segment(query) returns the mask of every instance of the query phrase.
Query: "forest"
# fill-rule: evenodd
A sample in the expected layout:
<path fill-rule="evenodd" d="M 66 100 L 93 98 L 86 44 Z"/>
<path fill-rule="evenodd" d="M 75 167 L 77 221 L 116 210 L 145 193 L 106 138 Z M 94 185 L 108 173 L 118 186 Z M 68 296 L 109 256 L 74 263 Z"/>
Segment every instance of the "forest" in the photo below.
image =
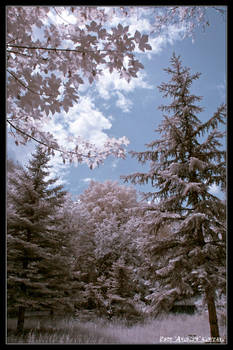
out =
<path fill-rule="evenodd" d="M 167 78 L 156 88 L 166 104 L 158 105 L 161 121 L 154 133 L 154 139 L 147 142 L 141 151 L 131 151 L 127 154 L 138 162 L 138 171 L 121 174 L 117 181 L 109 179 L 102 182 L 92 179 L 80 194 L 74 195 L 65 188 L 50 163 L 57 152 L 65 163 L 84 163 L 91 169 L 104 166 L 104 161 L 110 155 L 126 160 L 125 147 L 128 143 L 126 138 L 108 138 L 102 148 L 78 137 L 72 138 L 73 148 L 68 149 L 46 130 L 46 124 L 55 112 L 67 112 L 79 99 L 78 90 L 85 80 L 92 85 L 104 65 L 111 71 L 116 70 L 122 79 L 132 80 L 143 66 L 134 55 L 135 50 L 150 51 L 149 36 L 138 31 L 131 37 L 128 28 L 118 24 L 110 33 L 107 23 L 119 10 L 121 18 L 129 18 L 128 8 L 117 8 L 113 14 L 103 8 L 71 7 L 64 9 L 80 21 L 80 28 L 69 24 L 53 24 L 50 7 L 8 7 L 7 67 L 8 101 L 7 121 L 9 134 L 14 138 L 16 148 L 33 141 L 35 146 L 25 165 L 8 156 L 7 163 L 7 307 L 7 343 L 131 344 L 136 343 L 226 343 L 227 300 L 226 249 L 227 234 L 226 225 L 226 152 L 225 147 L 227 108 L 226 103 L 220 103 L 214 113 L 204 120 L 199 116 L 203 113 L 202 98 L 194 92 L 193 87 L 202 76 L 183 64 L 182 57 L 174 52 L 163 68 Z M 192 20 L 195 25 L 206 25 L 204 7 L 177 7 L 157 16 L 157 31 L 171 22 L 175 25 L 180 17 L 185 22 Z M 135 185 L 151 184 L 151 191 L 139 193 Z M 218 186 L 224 196 L 224 200 L 211 192 L 212 186 Z M 78 37 L 79 44 L 71 48 L 61 46 L 64 40 L 74 43 Z M 35 36 L 34 27 L 44 28 L 44 38 Z M 61 14 L 61 8 L 55 8 L 56 13 Z M 20 34 L 16 37 L 15 23 Z"/>

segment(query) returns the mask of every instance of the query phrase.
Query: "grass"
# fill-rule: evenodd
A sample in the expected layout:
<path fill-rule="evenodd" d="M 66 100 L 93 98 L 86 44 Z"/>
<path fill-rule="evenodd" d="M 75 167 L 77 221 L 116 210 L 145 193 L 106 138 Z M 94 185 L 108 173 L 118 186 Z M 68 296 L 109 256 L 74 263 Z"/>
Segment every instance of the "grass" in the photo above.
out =
<path fill-rule="evenodd" d="M 87 321 L 78 319 L 57 319 L 52 321 L 47 318 L 41 319 L 34 318 L 25 320 L 25 332 L 20 336 L 16 336 L 15 330 L 16 326 L 16 320 L 12 319 L 8 321 L 8 344 L 12 343 L 49 344 L 141 344 L 178 343 L 203 343 L 209 339 L 209 327 L 207 314 L 203 313 L 202 315 L 197 314 L 193 315 L 171 315 L 154 319 L 148 319 L 142 322 L 129 326 L 122 320 L 114 320 L 110 321 L 100 318 L 96 318 L 91 321 Z M 224 325 L 220 325 L 220 336 L 225 338 L 226 332 Z"/>

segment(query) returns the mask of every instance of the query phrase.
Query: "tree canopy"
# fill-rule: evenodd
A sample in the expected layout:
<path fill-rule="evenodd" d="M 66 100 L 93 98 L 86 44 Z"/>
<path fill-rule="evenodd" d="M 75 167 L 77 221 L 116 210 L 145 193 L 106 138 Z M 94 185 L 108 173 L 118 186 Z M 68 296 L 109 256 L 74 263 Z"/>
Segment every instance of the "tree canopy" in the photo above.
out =
<path fill-rule="evenodd" d="M 72 139 L 72 145 L 69 149 L 58 142 L 52 133 L 46 130 L 46 125 L 55 113 L 62 113 L 65 122 L 65 116 L 73 105 L 79 102 L 79 89 L 85 82 L 92 84 L 101 76 L 102 70 L 117 71 L 122 79 L 130 80 L 137 77 L 137 73 L 144 67 L 137 57 L 137 52 L 145 52 L 152 49 L 149 40 L 149 35 L 156 35 L 168 25 L 178 25 L 185 26 L 187 35 L 194 33 L 196 27 L 201 25 L 205 28 L 208 24 L 206 12 L 207 7 L 190 6 L 178 7 L 105 7 L 83 6 L 77 7 L 7 6 L 7 30 L 6 45 L 7 67 L 7 120 L 10 134 L 14 137 L 16 144 L 25 144 L 30 140 L 35 140 L 48 150 L 52 156 L 57 150 L 64 161 L 77 162 L 85 162 L 92 168 L 101 164 L 108 155 L 125 158 L 124 146 L 128 145 L 128 140 L 124 137 L 119 138 L 109 137 L 101 148 L 93 144 L 77 135 L 67 133 L 67 141 Z M 152 21 L 152 30 L 148 33 L 141 33 L 137 30 L 132 33 L 129 29 L 129 25 L 124 25 L 124 20 L 135 14 L 139 16 L 140 12 L 154 14 Z M 111 21 L 116 18 L 120 24 L 112 26 Z M 215 8 L 218 12 L 224 14 L 224 8 Z"/>

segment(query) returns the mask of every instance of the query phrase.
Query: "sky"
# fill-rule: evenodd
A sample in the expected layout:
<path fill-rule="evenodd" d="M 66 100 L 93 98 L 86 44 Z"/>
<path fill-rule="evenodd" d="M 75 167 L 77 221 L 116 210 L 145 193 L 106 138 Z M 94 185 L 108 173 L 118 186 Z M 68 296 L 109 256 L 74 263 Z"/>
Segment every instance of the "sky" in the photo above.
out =
<path fill-rule="evenodd" d="M 169 27 L 166 36 L 155 35 L 150 41 L 153 50 L 146 53 L 137 53 L 137 58 L 144 64 L 144 69 L 129 83 L 119 78 L 117 74 L 106 71 L 96 84 L 92 85 L 85 84 L 80 91 L 80 102 L 71 109 L 68 114 L 71 129 L 78 135 L 88 138 L 97 145 L 102 143 L 109 136 L 118 138 L 125 135 L 130 142 L 126 149 L 127 155 L 125 160 L 110 156 L 104 163 L 91 171 L 86 164 L 76 165 L 63 164 L 62 160 L 57 156 L 51 160 L 52 167 L 52 175 L 58 176 L 65 189 L 71 193 L 74 197 L 82 193 L 88 186 L 91 180 L 102 182 L 108 180 L 117 181 L 123 185 L 120 175 L 127 175 L 136 172 L 144 172 L 149 167 L 143 166 L 130 156 L 129 151 L 143 151 L 147 149 L 145 145 L 158 137 L 154 130 L 158 127 L 162 119 L 162 113 L 158 109 L 159 105 L 170 102 L 162 97 L 157 87 L 171 78 L 162 70 L 170 65 L 170 59 L 173 53 L 180 56 L 184 65 L 190 67 L 192 73 L 201 72 L 201 77 L 192 86 L 191 92 L 203 97 L 201 104 L 205 111 L 197 116 L 203 121 L 208 120 L 215 112 L 220 104 L 226 102 L 226 22 L 213 10 L 208 10 L 208 14 L 210 25 L 204 33 L 201 29 L 196 29 L 194 40 L 189 37 L 182 39 L 182 31 L 173 26 Z M 27 163 L 34 148 L 35 143 L 31 142 L 25 146 L 16 146 L 12 138 L 8 136 L 7 145 L 7 156 L 23 165 Z M 56 115 L 50 127 L 60 141 L 64 140 L 65 125 L 59 122 L 60 115 Z M 141 30 L 149 28 L 149 22 L 145 19 L 136 22 L 134 18 L 128 18 L 132 30 Z M 146 192 L 151 190 L 150 184 L 143 186 L 134 186 L 139 191 Z M 218 187 L 214 185 L 211 190 L 213 194 L 223 197 Z"/>

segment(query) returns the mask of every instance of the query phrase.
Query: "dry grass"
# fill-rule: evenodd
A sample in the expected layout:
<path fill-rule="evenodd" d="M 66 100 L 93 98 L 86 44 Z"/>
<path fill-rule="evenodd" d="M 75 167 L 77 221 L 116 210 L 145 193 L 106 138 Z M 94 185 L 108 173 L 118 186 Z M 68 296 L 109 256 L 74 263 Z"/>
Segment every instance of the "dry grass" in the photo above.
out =
<path fill-rule="evenodd" d="M 155 319 L 149 319 L 143 322 L 127 328 L 123 322 L 123 324 L 118 321 L 109 323 L 105 325 L 101 324 L 101 319 L 98 324 L 95 322 L 90 322 L 86 323 L 86 327 L 89 329 L 102 331 L 106 337 L 113 337 L 118 340 L 117 343 L 126 344 L 152 344 L 178 342 L 192 342 L 191 338 L 197 343 L 202 343 L 208 340 L 210 332 L 209 328 L 208 317 L 205 313 L 204 315 L 172 315 Z M 220 331 L 221 337 L 225 337 L 225 328 L 220 326 Z"/>
<path fill-rule="evenodd" d="M 109 321 L 100 318 L 96 318 L 92 321 L 84 321 L 76 319 L 58 319 L 52 322 L 48 319 L 41 320 L 35 319 L 26 320 L 25 327 L 25 334 L 20 337 L 16 337 L 12 329 L 15 329 L 15 324 L 16 320 L 10 320 L 8 323 L 9 334 L 8 339 L 8 343 L 53 344 L 139 344 L 178 343 L 202 343 L 209 340 L 209 327 L 207 315 L 203 313 L 202 315 L 169 315 L 165 318 L 148 319 L 145 321 L 129 327 L 126 322 L 117 320 Z M 225 337 L 225 328 L 222 324 L 220 327 L 220 336 Z"/>

